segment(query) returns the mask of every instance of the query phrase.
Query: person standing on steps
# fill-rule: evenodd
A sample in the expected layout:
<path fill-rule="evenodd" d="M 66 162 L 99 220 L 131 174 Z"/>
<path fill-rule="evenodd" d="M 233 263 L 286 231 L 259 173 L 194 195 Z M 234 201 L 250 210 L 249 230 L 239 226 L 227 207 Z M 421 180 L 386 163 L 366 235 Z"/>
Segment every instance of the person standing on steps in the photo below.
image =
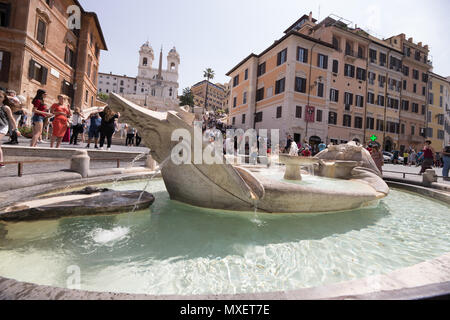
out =
<path fill-rule="evenodd" d="M 44 100 L 48 96 L 44 90 L 39 89 L 35 97 L 32 102 L 33 106 L 33 112 L 34 114 L 32 119 L 33 127 L 33 136 L 30 145 L 32 147 L 36 147 L 39 139 L 42 134 L 42 132 L 44 125 L 44 119 L 54 116 L 49 112 Z"/>
<path fill-rule="evenodd" d="M 80 108 L 75 108 L 75 112 L 73 113 L 72 120 L 72 135 L 70 140 L 70 144 L 77 145 L 78 145 L 78 135 L 82 133 L 83 131 L 83 119 Z"/>
<path fill-rule="evenodd" d="M 102 120 L 101 122 L 100 131 L 100 148 L 103 149 L 105 139 L 107 139 L 107 150 L 109 151 L 111 147 L 112 141 L 112 135 L 114 134 L 115 128 L 115 120 L 120 118 L 120 113 L 116 113 L 112 111 L 112 109 L 108 106 L 104 108 L 103 112 L 100 112 L 100 116 Z"/>
<path fill-rule="evenodd" d="M 64 136 L 67 130 L 68 126 L 69 119 L 71 115 L 70 109 L 66 102 L 67 102 L 67 97 L 62 95 L 58 95 L 58 103 L 53 104 L 51 108 L 51 112 L 55 115 L 55 117 L 52 123 L 52 128 L 53 126 L 50 148 L 53 148 L 56 139 L 56 148 L 60 148 L 61 143 Z"/>
<path fill-rule="evenodd" d="M 100 132 L 100 128 L 102 120 L 98 113 L 97 113 L 90 115 L 90 124 L 88 134 L 88 143 L 86 147 L 86 148 L 90 148 L 91 141 L 94 140 L 95 144 L 95 149 L 98 149 L 98 143 Z"/>
<path fill-rule="evenodd" d="M 9 129 L 9 125 L 12 125 L 14 132 L 19 136 L 21 135 L 17 128 L 17 126 L 11 110 L 8 104 L 10 103 L 6 97 L 6 94 L 2 91 L 0 91 L 0 169 L 2 169 L 6 166 L 3 163 L 3 153 L 1 147 L 1 141 L 8 131 Z"/>

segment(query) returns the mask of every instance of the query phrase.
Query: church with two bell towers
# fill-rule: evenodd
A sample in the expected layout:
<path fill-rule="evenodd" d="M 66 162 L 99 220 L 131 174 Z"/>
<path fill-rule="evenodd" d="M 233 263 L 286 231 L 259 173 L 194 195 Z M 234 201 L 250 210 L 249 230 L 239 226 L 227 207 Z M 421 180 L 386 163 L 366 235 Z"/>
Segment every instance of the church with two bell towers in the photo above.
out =
<path fill-rule="evenodd" d="M 139 63 L 137 81 L 137 86 L 136 95 L 145 95 L 149 97 L 155 97 L 176 100 L 179 86 L 178 83 L 178 70 L 180 62 L 180 57 L 175 48 L 175 47 L 170 50 L 167 56 L 167 67 L 163 69 L 163 53 L 162 48 L 159 55 L 159 63 L 157 68 L 153 67 L 154 58 L 155 58 L 153 49 L 147 41 L 141 48 L 139 52 Z"/>
<path fill-rule="evenodd" d="M 138 73 L 136 78 L 111 74 L 99 73 L 99 78 L 98 89 L 100 93 L 116 93 L 133 102 L 139 105 L 155 111 L 163 111 L 172 110 L 179 106 L 178 94 L 179 84 L 178 85 L 179 74 L 180 56 L 174 47 L 167 53 L 167 65 L 163 69 L 163 49 L 161 48 L 158 61 L 155 63 L 156 67 L 153 67 L 155 60 L 155 53 L 148 41 L 141 46 L 139 53 L 139 58 Z"/>

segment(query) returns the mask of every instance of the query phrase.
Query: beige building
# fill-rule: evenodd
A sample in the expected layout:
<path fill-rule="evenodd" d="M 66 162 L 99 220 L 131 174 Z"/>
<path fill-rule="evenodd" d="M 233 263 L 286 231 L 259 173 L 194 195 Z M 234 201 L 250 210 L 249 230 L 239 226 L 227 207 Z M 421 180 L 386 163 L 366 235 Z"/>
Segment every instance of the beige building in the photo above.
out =
<path fill-rule="evenodd" d="M 97 105 L 97 80 L 100 54 L 101 50 L 107 50 L 106 43 L 96 14 L 92 12 L 85 12 L 77 0 L 0 0 L 0 62 L 0 87 L 12 89 L 27 98 L 27 105 L 31 110 L 31 101 L 39 88 L 48 92 L 47 104 L 55 102 L 58 94 L 62 93 L 71 97 L 74 106 L 84 109 Z M 80 10 L 80 22 L 81 29 L 70 29 L 67 10 L 72 5 L 78 6 Z"/>
<path fill-rule="evenodd" d="M 227 96 L 227 91 L 226 86 L 218 83 L 216 84 L 211 83 L 204 80 L 192 86 L 191 90 L 194 96 L 194 105 L 201 107 L 206 107 L 208 111 L 225 109 L 224 106 Z M 208 98 L 207 105 L 205 106 L 205 100 L 207 89 L 208 91 Z"/>

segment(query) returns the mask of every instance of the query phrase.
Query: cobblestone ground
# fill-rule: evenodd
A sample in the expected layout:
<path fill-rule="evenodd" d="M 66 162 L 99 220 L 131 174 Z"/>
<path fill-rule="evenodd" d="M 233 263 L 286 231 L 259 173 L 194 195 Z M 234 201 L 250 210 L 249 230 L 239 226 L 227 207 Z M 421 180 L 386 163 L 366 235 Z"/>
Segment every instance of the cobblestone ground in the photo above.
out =
<path fill-rule="evenodd" d="M 24 164 L 23 169 L 23 175 L 27 175 L 31 174 L 57 172 L 63 170 L 68 169 L 70 165 L 70 160 L 63 162 L 42 163 L 30 164 Z M 143 147 L 126 147 L 124 144 L 120 146 L 120 137 L 113 140 L 117 143 L 111 146 L 111 151 L 148 152 L 150 149 Z M 0 177 L 13 177 L 18 175 L 18 165 L 6 165 L 6 168 L 0 170 Z M 117 168 L 117 161 L 109 162 L 105 162 L 91 161 L 90 169 Z M 86 143 L 79 142 L 79 146 L 74 146 L 67 143 L 62 143 L 61 148 L 69 148 L 86 149 Z M 19 138 L 19 146 L 29 146 L 30 140 L 25 138 Z M 19 157 L 9 158 L 11 157 L 5 157 L 5 161 L 31 160 Z M 45 141 L 37 145 L 40 147 L 50 147 L 50 141 Z M 32 160 L 49 160 L 44 153 L 41 158 L 33 158 Z M 136 167 L 144 165 L 144 161 L 137 161 L 134 166 Z M 124 168 L 131 165 L 131 163 L 121 162 L 121 167 Z M 4 143 L 10 140 L 5 136 L 1 142 Z M 94 150 L 94 145 L 91 144 L 91 150 Z"/>

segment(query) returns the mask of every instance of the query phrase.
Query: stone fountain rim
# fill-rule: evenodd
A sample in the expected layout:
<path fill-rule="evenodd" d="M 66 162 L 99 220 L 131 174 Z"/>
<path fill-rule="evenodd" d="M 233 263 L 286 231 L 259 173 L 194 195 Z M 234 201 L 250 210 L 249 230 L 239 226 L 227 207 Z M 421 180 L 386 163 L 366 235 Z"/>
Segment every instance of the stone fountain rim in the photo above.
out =
<path fill-rule="evenodd" d="M 67 289 L 49 286 L 44 286 L 5 278 L 0 276 L 0 300 L 26 300 L 31 299 L 54 300 L 70 300 L 74 299 L 81 300 L 164 300 L 277 300 L 346 299 L 424 299 L 450 293 L 450 251 L 435 259 L 422 262 L 413 266 L 395 270 L 387 275 L 383 275 L 316 287 L 289 291 L 228 295 L 156 295 L 98 292 Z M 56 183 L 40 186 L 34 196 L 60 191 L 62 186 L 68 182 L 73 183 L 74 188 L 111 182 L 118 178 L 109 176 L 92 178 L 82 181 L 78 180 Z M 438 201 L 450 204 L 450 193 L 405 183 L 386 182 L 393 187 L 424 195 Z M 134 174 L 121 174 L 121 181 L 132 181 L 141 180 L 151 176 L 151 174 Z M 431 275 L 440 280 L 424 284 L 417 278 L 417 274 L 426 274 L 425 281 Z M 377 285 L 376 290 L 367 291 L 368 285 Z M 32 186 L 24 189 L 32 189 Z M 410 281 L 409 285 L 404 283 Z"/>

